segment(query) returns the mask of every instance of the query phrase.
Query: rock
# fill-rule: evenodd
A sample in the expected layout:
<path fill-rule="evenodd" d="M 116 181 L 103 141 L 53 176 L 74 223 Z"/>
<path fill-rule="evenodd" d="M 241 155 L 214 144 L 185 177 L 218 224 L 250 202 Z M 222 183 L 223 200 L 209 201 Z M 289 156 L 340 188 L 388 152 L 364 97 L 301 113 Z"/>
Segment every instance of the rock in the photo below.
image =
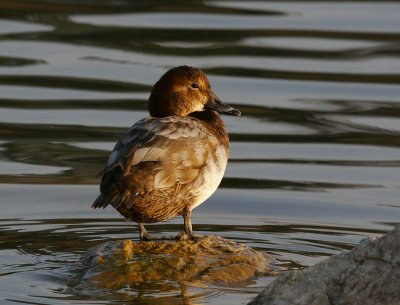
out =
<path fill-rule="evenodd" d="M 400 305 L 400 224 L 394 230 L 379 238 L 365 239 L 351 251 L 342 253 L 331 257 L 322 262 L 301 271 L 291 271 L 280 276 L 275 280 L 248 305 L 360 305 Z"/>
<path fill-rule="evenodd" d="M 130 240 L 110 241 L 88 249 L 82 257 L 79 277 L 73 285 L 75 290 L 82 292 L 92 292 L 101 289 L 119 290 L 128 287 L 153 287 L 159 291 L 170 291 L 175 288 L 179 290 L 182 283 L 192 283 L 202 287 L 209 287 L 209 285 L 244 285 L 249 284 L 255 275 L 268 271 L 270 259 L 266 253 L 254 250 L 244 245 L 215 236 L 209 236 L 193 241 L 178 241 L 174 242 L 162 241 L 136 242 Z"/>

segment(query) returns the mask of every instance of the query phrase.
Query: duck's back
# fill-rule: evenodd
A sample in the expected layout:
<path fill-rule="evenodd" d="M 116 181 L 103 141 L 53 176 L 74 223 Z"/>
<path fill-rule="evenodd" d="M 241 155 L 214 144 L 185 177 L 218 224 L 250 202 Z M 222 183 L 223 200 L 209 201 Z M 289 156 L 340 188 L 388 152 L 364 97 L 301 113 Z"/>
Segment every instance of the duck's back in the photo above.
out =
<path fill-rule="evenodd" d="M 221 181 L 226 167 L 229 151 L 227 135 L 222 121 L 217 114 L 212 111 L 205 111 L 192 117 L 172 116 L 160 118 L 146 118 L 134 124 L 116 145 L 108 160 L 107 165 L 103 172 L 103 177 L 100 188 L 101 194 L 94 203 L 93 207 L 105 207 L 111 203 L 123 216 L 138 222 L 158 222 L 181 214 L 185 208 L 191 209 L 203 202 L 215 191 Z"/>

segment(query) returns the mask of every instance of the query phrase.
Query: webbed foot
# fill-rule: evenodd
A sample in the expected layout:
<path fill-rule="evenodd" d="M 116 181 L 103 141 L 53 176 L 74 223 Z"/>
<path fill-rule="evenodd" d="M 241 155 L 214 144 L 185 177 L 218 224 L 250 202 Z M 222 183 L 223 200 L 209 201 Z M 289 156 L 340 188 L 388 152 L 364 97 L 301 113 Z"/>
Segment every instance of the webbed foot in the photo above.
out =
<path fill-rule="evenodd" d="M 204 235 L 199 234 L 195 234 L 192 232 L 189 234 L 184 230 L 182 231 L 174 238 L 178 241 L 192 240 L 196 240 L 200 239 L 204 237 Z"/>
<path fill-rule="evenodd" d="M 139 223 L 139 229 L 140 237 L 140 241 L 145 241 L 164 240 L 175 240 L 177 239 L 173 236 L 151 236 L 147 231 L 145 228 L 143 223 Z"/>

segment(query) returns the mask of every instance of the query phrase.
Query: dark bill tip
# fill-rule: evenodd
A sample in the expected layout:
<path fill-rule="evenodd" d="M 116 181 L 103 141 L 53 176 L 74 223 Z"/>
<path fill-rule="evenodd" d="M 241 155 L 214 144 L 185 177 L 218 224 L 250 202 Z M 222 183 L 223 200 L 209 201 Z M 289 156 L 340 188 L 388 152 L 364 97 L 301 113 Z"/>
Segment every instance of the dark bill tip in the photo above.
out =
<path fill-rule="evenodd" d="M 232 108 L 232 110 L 228 112 L 226 112 L 226 114 L 236 116 L 241 116 L 241 111 L 238 110 L 234 108 Z"/>
<path fill-rule="evenodd" d="M 228 105 L 223 103 L 215 96 L 214 97 L 214 98 L 209 100 L 205 105 L 204 108 L 216 111 L 222 114 L 225 114 L 235 116 L 241 116 L 241 112 L 238 110 Z"/>

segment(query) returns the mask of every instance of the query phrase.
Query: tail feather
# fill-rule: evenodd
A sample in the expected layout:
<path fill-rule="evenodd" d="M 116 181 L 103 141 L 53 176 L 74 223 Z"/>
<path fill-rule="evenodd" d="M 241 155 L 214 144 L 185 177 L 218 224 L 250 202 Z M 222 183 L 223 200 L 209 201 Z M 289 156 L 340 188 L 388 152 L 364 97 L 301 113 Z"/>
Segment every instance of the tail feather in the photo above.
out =
<path fill-rule="evenodd" d="M 110 203 L 110 201 L 102 194 L 100 194 L 94 202 L 91 207 L 95 209 L 98 208 L 106 208 Z"/>

